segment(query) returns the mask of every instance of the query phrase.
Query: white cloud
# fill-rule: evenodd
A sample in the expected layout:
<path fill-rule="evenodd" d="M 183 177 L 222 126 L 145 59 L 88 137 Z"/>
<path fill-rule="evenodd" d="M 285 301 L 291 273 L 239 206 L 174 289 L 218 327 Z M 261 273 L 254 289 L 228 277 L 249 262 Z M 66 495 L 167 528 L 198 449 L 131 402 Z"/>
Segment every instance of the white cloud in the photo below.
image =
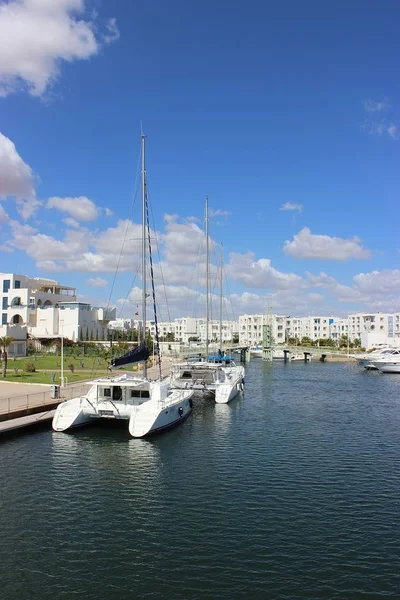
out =
<path fill-rule="evenodd" d="M 9 221 L 9 217 L 5 210 L 4 209 L 2 205 L 0 205 L 0 224 L 4 223 Z"/>
<path fill-rule="evenodd" d="M 360 310 L 393 312 L 399 309 L 400 269 L 375 271 L 367 273 L 360 273 L 354 276 L 352 280 L 352 285 L 344 285 L 340 283 L 334 278 L 322 272 L 318 275 L 313 275 L 307 272 L 307 281 L 310 287 L 326 289 L 333 298 L 344 305 L 349 304 L 355 305 L 354 311 Z"/>
<path fill-rule="evenodd" d="M 398 297 L 400 292 L 400 269 L 395 269 L 393 270 L 373 271 L 369 273 L 360 273 L 353 278 L 358 290 L 362 293 L 374 296 L 381 296 L 390 295 L 394 297 Z"/>
<path fill-rule="evenodd" d="M 391 107 L 387 100 L 379 101 L 375 101 L 371 99 L 367 99 L 364 103 L 364 106 L 367 116 L 362 126 L 363 129 L 371 135 L 376 135 L 380 136 L 387 135 L 394 140 L 398 139 L 397 127 L 394 123 L 380 114 L 387 112 Z M 377 120 L 378 116 L 381 117 Z"/>
<path fill-rule="evenodd" d="M 68 214 L 77 221 L 91 221 L 97 219 L 99 211 L 95 203 L 91 200 L 84 196 L 74 198 L 68 197 L 60 198 L 62 197 L 50 197 L 46 205 L 47 208 L 53 208 L 59 210 Z"/>
<path fill-rule="evenodd" d="M 280 289 L 297 288 L 301 287 L 303 281 L 301 277 L 292 273 L 283 273 L 272 267 L 270 259 L 264 258 L 258 260 L 254 260 L 254 253 L 249 252 L 245 254 L 230 253 L 230 259 L 229 264 L 225 266 L 227 274 L 233 279 L 240 282 L 248 288 L 265 288 Z"/>
<path fill-rule="evenodd" d="M 117 39 L 119 35 L 115 19 L 110 19 L 106 25 L 106 33 L 99 35 L 99 27 L 95 20 L 83 20 L 82 15 L 85 11 L 85 0 L 11 0 L 0 5 L 0 97 L 26 88 L 33 96 L 42 96 L 51 82 L 59 76 L 61 61 L 71 62 L 90 58 L 99 52 L 102 42 L 109 43 Z"/>
<path fill-rule="evenodd" d="M 299 233 L 295 235 L 292 241 L 286 241 L 283 249 L 286 254 L 296 258 L 313 259 L 338 260 L 359 259 L 365 259 L 369 257 L 371 253 L 361 245 L 360 240 L 356 237 L 351 239 L 347 239 L 325 235 L 318 235 L 312 234 L 309 228 L 305 227 Z"/>
<path fill-rule="evenodd" d="M 25 163 L 17 151 L 14 143 L 8 138 L 0 133 L 0 198 L 15 197 L 20 200 L 35 200 L 35 178 L 31 167 Z"/>
<path fill-rule="evenodd" d="M 393 123 L 386 120 L 382 120 L 378 122 L 370 122 L 366 121 L 364 124 L 364 127 L 370 135 L 377 135 L 381 136 L 386 134 L 390 137 L 395 140 L 397 139 L 397 126 Z"/>
<path fill-rule="evenodd" d="M 212 217 L 222 216 L 223 217 L 227 217 L 232 215 L 232 212 L 227 210 L 217 209 L 210 209 L 209 212 L 209 216 Z"/>
<path fill-rule="evenodd" d="M 106 216 L 112 216 L 114 214 L 112 210 L 108 208 L 106 208 L 104 209 Z"/>
<path fill-rule="evenodd" d="M 205 265 L 205 233 L 196 223 L 187 221 L 179 223 L 177 215 L 164 215 L 166 233 L 163 236 L 164 257 L 167 263 L 178 265 L 186 264 L 195 265 L 200 261 Z"/>
<path fill-rule="evenodd" d="M 86 283 L 90 286 L 99 288 L 101 287 L 105 287 L 108 285 L 108 281 L 107 280 L 100 277 L 95 277 L 97 278 L 89 278 Z"/>
<path fill-rule="evenodd" d="M 397 127 L 392 122 L 387 128 L 387 132 L 389 136 L 393 139 L 397 139 Z"/>
<path fill-rule="evenodd" d="M 386 100 L 379 101 L 375 101 L 371 99 L 366 99 L 364 102 L 364 107 L 367 113 L 373 113 L 385 111 L 390 108 L 390 103 Z"/>
<path fill-rule="evenodd" d="M 303 209 L 303 205 L 302 204 L 286 202 L 286 203 L 281 206 L 280 209 L 282 211 L 296 211 L 300 213 L 301 213 Z"/>
<path fill-rule="evenodd" d="M 75 228 L 79 228 L 80 226 L 79 222 L 72 218 L 73 217 L 70 217 L 63 219 L 63 222 L 69 227 Z"/>

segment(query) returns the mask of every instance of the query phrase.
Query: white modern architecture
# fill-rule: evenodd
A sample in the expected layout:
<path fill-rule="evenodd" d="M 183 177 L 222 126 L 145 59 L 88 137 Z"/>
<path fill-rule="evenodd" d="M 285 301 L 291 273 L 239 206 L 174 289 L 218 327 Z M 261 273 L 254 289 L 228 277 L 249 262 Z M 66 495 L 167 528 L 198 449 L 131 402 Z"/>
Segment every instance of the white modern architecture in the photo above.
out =
<path fill-rule="evenodd" d="M 63 285 L 54 280 L 43 278 L 31 278 L 27 276 L 13 273 L 0 273 L 0 286 L 2 307 L 1 316 L 0 336 L 11 336 L 14 340 L 9 349 L 10 355 L 25 356 L 28 333 L 33 338 L 53 338 L 62 336 L 74 341 L 101 338 L 106 330 L 109 320 L 115 317 L 115 309 L 96 308 L 76 300 L 76 288 Z"/>

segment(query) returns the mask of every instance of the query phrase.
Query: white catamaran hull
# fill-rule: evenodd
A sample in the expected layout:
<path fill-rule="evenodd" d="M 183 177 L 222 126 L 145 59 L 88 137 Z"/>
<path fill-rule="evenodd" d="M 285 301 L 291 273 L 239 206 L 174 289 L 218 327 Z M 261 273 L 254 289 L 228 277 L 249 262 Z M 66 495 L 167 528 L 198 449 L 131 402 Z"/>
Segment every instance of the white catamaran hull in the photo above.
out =
<path fill-rule="evenodd" d="M 143 437 L 151 434 L 160 433 L 181 423 L 189 416 L 192 410 L 192 399 L 193 391 L 189 392 L 187 391 L 181 392 L 176 391 L 172 393 L 176 396 L 176 401 L 167 404 L 163 407 L 159 406 L 149 409 L 149 407 L 145 408 L 145 405 L 137 406 L 130 416 L 129 425 L 129 432 L 132 437 Z"/>
<path fill-rule="evenodd" d="M 192 397 L 194 392 L 190 390 L 172 390 L 163 397 L 151 398 L 139 404 L 133 404 L 108 400 L 97 401 L 86 397 L 75 398 L 62 403 L 57 407 L 52 424 L 54 430 L 59 432 L 86 425 L 98 419 L 128 420 L 129 433 L 134 437 L 141 437 L 166 430 L 184 421 L 190 414 L 192 410 Z"/>

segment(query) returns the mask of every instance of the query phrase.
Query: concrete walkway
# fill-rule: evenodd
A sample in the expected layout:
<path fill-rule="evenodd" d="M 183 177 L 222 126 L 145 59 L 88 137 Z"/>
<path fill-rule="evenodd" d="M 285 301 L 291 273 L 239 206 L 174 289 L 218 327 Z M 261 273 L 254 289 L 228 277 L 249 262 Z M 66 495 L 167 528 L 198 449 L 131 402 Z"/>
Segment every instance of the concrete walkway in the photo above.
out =
<path fill-rule="evenodd" d="M 49 389 L 51 385 L 43 384 L 15 383 L 14 382 L 0 381 L 0 399 L 16 396 L 26 395 L 45 391 Z"/>

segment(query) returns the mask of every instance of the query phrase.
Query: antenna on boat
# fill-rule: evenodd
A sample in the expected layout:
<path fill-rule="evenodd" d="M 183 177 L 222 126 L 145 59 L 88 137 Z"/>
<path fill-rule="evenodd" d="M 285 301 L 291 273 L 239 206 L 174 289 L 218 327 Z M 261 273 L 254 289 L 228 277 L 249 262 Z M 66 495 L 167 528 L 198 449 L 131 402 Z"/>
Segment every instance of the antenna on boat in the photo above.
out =
<path fill-rule="evenodd" d="M 206 238 L 206 329 L 206 340 L 205 344 L 206 356 L 206 362 L 208 359 L 208 348 L 209 326 L 209 236 L 208 232 L 209 226 L 208 203 L 208 196 L 206 196 L 205 220 Z"/>
<path fill-rule="evenodd" d="M 146 182 L 145 159 L 145 136 L 142 128 L 141 137 L 142 163 L 142 342 L 146 343 Z M 143 378 L 146 378 L 147 374 L 147 368 L 146 359 L 143 362 Z"/>

